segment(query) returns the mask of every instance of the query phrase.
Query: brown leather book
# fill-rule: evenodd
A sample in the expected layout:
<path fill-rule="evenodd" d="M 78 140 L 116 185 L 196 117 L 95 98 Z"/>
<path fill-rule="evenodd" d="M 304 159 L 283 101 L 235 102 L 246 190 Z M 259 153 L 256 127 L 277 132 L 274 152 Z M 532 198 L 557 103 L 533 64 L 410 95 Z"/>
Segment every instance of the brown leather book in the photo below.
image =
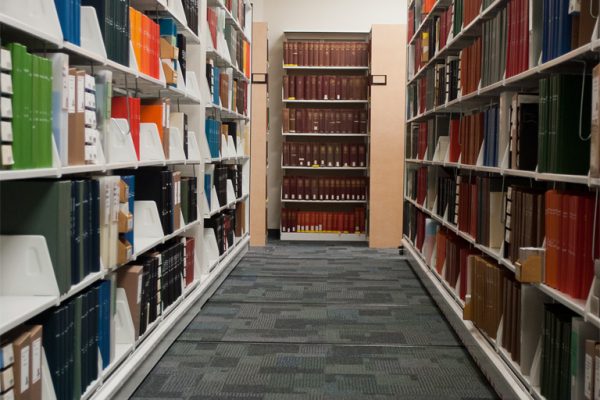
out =
<path fill-rule="evenodd" d="M 323 144 L 320 144 L 320 166 L 323 167 L 327 166 L 327 146 L 325 143 L 321 143 Z"/>
<path fill-rule="evenodd" d="M 315 61 L 316 62 L 316 66 L 323 66 L 324 56 L 324 44 L 323 42 L 319 42 L 317 48 L 317 57 Z"/>
<path fill-rule="evenodd" d="M 318 177 L 320 178 L 316 178 L 318 187 L 318 200 L 322 201 L 323 200 L 324 200 L 325 189 L 324 186 L 324 178 Z"/>
<path fill-rule="evenodd" d="M 304 56 L 303 63 L 302 65 L 306 66 L 310 66 L 310 62 L 309 61 L 310 55 L 309 42 L 303 42 L 304 50 Z"/>
<path fill-rule="evenodd" d="M 332 66 L 331 61 L 331 43 L 325 43 L 324 46 L 324 61 L 323 66 Z"/>
<path fill-rule="evenodd" d="M 296 99 L 301 100 L 302 100 L 306 99 L 305 94 L 305 77 L 303 76 L 297 76 L 295 77 L 296 83 Z"/>
<path fill-rule="evenodd" d="M 352 113 L 352 127 L 351 132 L 354 133 L 360 133 L 360 111 L 358 111 L 354 110 Z"/>
<path fill-rule="evenodd" d="M 342 166 L 344 167 L 348 167 L 350 164 L 350 145 L 346 143 L 343 144 L 342 153 Z"/>
<path fill-rule="evenodd" d="M 305 143 L 305 162 L 306 166 L 312 166 L 313 157 L 312 152 L 313 146 L 312 148 L 312 143 Z"/>
<path fill-rule="evenodd" d="M 335 155 L 334 144 L 332 143 L 327 143 L 327 167 L 334 167 L 335 165 Z"/>
<path fill-rule="evenodd" d="M 330 200 L 332 199 L 331 194 L 331 179 L 329 178 L 324 178 L 324 200 Z"/>
<path fill-rule="evenodd" d="M 299 42 L 297 43 L 298 49 L 298 65 L 302 66 L 306 66 L 305 62 L 304 64 L 305 56 L 305 43 L 303 42 Z"/>
<path fill-rule="evenodd" d="M 286 177 L 283 177 L 282 192 L 282 198 L 286 200 L 290 199 L 290 177 Z"/>
<path fill-rule="evenodd" d="M 331 81 L 329 77 L 327 76 L 323 76 L 323 100 L 326 100 L 331 99 L 330 88 L 330 83 Z"/>
<path fill-rule="evenodd" d="M 299 200 L 303 200 L 305 199 L 304 194 L 304 180 L 302 177 L 298 177 L 297 180 L 297 199 Z"/>
<path fill-rule="evenodd" d="M 350 46 L 351 57 L 350 58 L 351 60 L 350 65 L 353 66 L 359 66 L 357 53 L 358 55 L 357 49 L 359 44 L 355 42 L 352 42 Z"/>
<path fill-rule="evenodd" d="M 320 152 L 319 145 L 318 143 L 312 143 L 312 157 L 313 157 L 312 161 L 312 165 L 319 165 Z"/>
<path fill-rule="evenodd" d="M 289 132 L 291 133 L 295 133 L 297 132 L 296 125 L 296 110 L 294 109 L 290 109 L 289 112 Z"/>
<path fill-rule="evenodd" d="M 342 153 L 341 144 L 339 143 L 337 143 L 333 145 L 334 147 L 334 165 L 337 167 L 341 167 L 342 165 Z"/>
<path fill-rule="evenodd" d="M 357 144 L 354 144 L 350 145 L 350 159 L 351 167 L 355 167 L 358 166 L 359 161 L 358 160 L 358 146 Z"/>
<path fill-rule="evenodd" d="M 284 108 L 283 111 L 283 116 L 282 121 L 283 119 L 283 124 L 282 128 L 284 133 L 289 133 L 290 131 L 290 109 L 286 108 Z"/>
<path fill-rule="evenodd" d="M 323 110 L 320 110 L 318 113 L 318 132 L 321 133 L 325 131 L 325 113 L 327 113 Z"/>
<path fill-rule="evenodd" d="M 220 76 L 220 98 L 222 107 L 227 108 L 229 107 L 229 87 L 230 89 L 229 75 L 226 73 L 221 73 Z"/>
<path fill-rule="evenodd" d="M 290 197 L 292 200 L 296 200 L 298 195 L 297 190 L 297 177 L 293 176 L 295 177 L 290 177 Z"/>
<path fill-rule="evenodd" d="M 69 143 L 68 148 L 68 153 L 69 165 L 81 165 L 85 164 L 85 111 L 84 100 L 85 90 L 84 85 L 85 71 L 69 68 L 69 100 L 68 126 L 69 132 L 68 139 Z"/>
<path fill-rule="evenodd" d="M 353 56 L 352 49 L 353 43 L 349 42 L 346 42 L 345 46 L 344 57 L 344 65 L 347 66 L 352 66 L 354 65 L 353 60 Z"/>
<path fill-rule="evenodd" d="M 299 143 L 297 144 L 298 150 L 298 165 L 301 166 L 306 166 L 306 148 L 305 143 Z"/>
<path fill-rule="evenodd" d="M 291 166 L 299 166 L 299 164 L 298 143 L 294 142 L 290 142 L 290 160 Z"/>
<path fill-rule="evenodd" d="M 284 64 L 286 65 L 290 65 L 291 63 L 291 51 L 290 42 L 286 41 L 285 43 L 284 41 Z"/>
<path fill-rule="evenodd" d="M 367 111 L 361 111 L 360 114 L 360 133 L 368 133 L 368 115 Z"/>
<path fill-rule="evenodd" d="M 286 75 L 283 78 L 283 98 L 286 99 L 290 99 L 290 77 Z"/>
<path fill-rule="evenodd" d="M 312 198 L 312 190 L 311 179 L 307 177 L 304 177 L 304 199 L 307 200 L 311 200 Z"/>
<path fill-rule="evenodd" d="M 324 78 L 322 75 L 317 77 L 317 78 L 316 99 L 321 100 L 325 99 L 324 98 Z"/>
<path fill-rule="evenodd" d="M 289 91 L 288 98 L 291 99 L 296 99 L 296 77 L 294 76 L 289 76 Z"/>
<path fill-rule="evenodd" d="M 142 288 L 140 283 L 142 279 L 143 267 L 138 265 L 129 265 L 131 266 L 124 267 L 118 270 L 117 277 L 117 287 L 122 288 L 125 290 L 133 322 L 136 340 L 139 336 L 140 328 L 140 306 L 141 292 Z"/>
<path fill-rule="evenodd" d="M 312 178 L 310 182 L 311 188 L 311 200 L 318 200 L 319 192 L 319 188 L 318 184 L 319 182 L 317 178 Z"/>
<path fill-rule="evenodd" d="M 307 115 L 307 110 L 303 109 L 300 109 L 296 110 L 296 131 L 300 133 L 305 133 L 307 128 L 306 129 Z"/>
<path fill-rule="evenodd" d="M 336 110 L 335 115 L 335 124 L 336 124 L 335 128 L 335 132 L 338 133 L 342 133 L 342 113 L 340 110 Z"/>
<path fill-rule="evenodd" d="M 342 96 L 342 83 L 345 78 L 343 77 L 339 77 L 339 76 L 334 78 L 335 80 L 335 95 L 333 99 L 340 100 L 344 99 Z"/>
<path fill-rule="evenodd" d="M 298 42 L 292 42 L 291 46 L 292 58 L 291 56 L 292 61 L 292 65 L 299 65 L 298 44 Z"/>
<path fill-rule="evenodd" d="M 291 161 L 290 154 L 290 143 L 288 142 L 284 142 L 283 145 L 283 165 L 285 166 L 289 166 Z"/>
<path fill-rule="evenodd" d="M 343 77 L 341 77 L 340 81 L 341 88 L 340 86 L 339 92 L 340 98 L 344 100 L 351 99 L 352 99 L 351 94 L 352 92 L 349 83 L 353 81 L 353 78 Z"/>
<path fill-rule="evenodd" d="M 314 66 L 314 42 L 309 42 L 308 45 L 308 66 Z"/>
<path fill-rule="evenodd" d="M 318 78 L 316 75 L 312 75 L 310 78 L 311 94 L 310 100 L 314 100 L 318 99 L 317 94 L 317 86 Z"/>

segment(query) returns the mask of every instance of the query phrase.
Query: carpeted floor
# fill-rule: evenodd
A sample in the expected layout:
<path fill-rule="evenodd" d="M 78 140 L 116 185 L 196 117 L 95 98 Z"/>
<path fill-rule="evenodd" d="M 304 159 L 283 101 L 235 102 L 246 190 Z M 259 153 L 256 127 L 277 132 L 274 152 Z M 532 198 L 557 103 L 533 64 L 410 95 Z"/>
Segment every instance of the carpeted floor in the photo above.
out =
<path fill-rule="evenodd" d="M 263 249 L 252 249 L 146 378 L 134 395 L 133 399 L 315 399 L 411 399 L 468 400 L 497 398 L 407 263 L 398 257 L 397 251 L 375 251 L 359 245 L 288 243 L 275 242 Z"/>

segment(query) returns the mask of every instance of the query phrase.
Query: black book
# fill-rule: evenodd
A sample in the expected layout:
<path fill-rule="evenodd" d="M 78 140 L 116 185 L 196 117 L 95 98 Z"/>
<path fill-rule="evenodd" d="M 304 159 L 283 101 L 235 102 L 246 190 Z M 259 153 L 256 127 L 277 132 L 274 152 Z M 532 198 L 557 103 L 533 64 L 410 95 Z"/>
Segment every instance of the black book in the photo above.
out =
<path fill-rule="evenodd" d="M 539 105 L 536 103 L 522 103 L 519 105 L 518 126 L 518 137 L 517 141 L 518 155 L 518 169 L 530 171 L 534 171 L 537 165 L 538 155 L 538 123 Z"/>
<path fill-rule="evenodd" d="M 186 37 L 182 34 L 177 34 L 177 46 L 179 50 L 178 58 L 180 69 L 180 73 L 186 83 L 187 54 L 186 53 Z M 209 72 L 207 67 L 207 77 Z M 211 80 L 208 81 L 211 82 Z M 197 21 L 197 16 L 196 19 Z M 197 27 L 196 30 L 197 32 Z"/>

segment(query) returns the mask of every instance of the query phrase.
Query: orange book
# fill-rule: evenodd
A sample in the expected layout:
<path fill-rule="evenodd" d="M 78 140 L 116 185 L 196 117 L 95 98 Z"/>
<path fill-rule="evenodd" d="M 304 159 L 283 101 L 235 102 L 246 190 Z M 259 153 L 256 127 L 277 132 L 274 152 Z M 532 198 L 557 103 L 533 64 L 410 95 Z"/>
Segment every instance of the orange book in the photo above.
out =
<path fill-rule="evenodd" d="M 440 230 L 437 234 L 437 238 L 436 239 L 437 243 L 436 248 L 437 246 L 436 266 L 435 267 L 437 272 L 441 275 L 445 261 L 446 257 L 446 241 L 447 237 L 446 233 Z"/>
<path fill-rule="evenodd" d="M 422 7 L 422 13 L 425 14 L 429 14 L 431 11 L 436 1 L 437 0 L 424 0 Z"/>
<path fill-rule="evenodd" d="M 130 6 L 130 35 L 133 48 L 138 68 L 140 68 L 142 53 L 142 37 L 141 26 L 142 14 Z"/>
<path fill-rule="evenodd" d="M 156 124 L 161 141 L 163 145 L 163 150 L 165 154 L 165 157 L 169 158 L 169 126 L 168 121 L 162 117 L 169 115 L 169 104 L 168 99 L 154 99 L 156 100 L 144 101 L 140 109 L 140 123 L 152 123 Z"/>

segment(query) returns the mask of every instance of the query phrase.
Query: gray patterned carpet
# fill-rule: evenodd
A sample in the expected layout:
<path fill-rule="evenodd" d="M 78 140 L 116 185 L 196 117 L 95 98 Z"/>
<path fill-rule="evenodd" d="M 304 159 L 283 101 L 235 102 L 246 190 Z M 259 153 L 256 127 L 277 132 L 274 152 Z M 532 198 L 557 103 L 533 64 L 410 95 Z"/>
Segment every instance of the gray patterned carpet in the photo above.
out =
<path fill-rule="evenodd" d="M 493 399 L 497 397 L 469 356 L 406 262 L 399 258 L 396 251 L 375 251 L 359 245 L 284 243 L 275 242 L 263 249 L 252 249 L 147 377 L 134 395 L 133 399 L 283 399 L 421 399 L 458 400 Z"/>

